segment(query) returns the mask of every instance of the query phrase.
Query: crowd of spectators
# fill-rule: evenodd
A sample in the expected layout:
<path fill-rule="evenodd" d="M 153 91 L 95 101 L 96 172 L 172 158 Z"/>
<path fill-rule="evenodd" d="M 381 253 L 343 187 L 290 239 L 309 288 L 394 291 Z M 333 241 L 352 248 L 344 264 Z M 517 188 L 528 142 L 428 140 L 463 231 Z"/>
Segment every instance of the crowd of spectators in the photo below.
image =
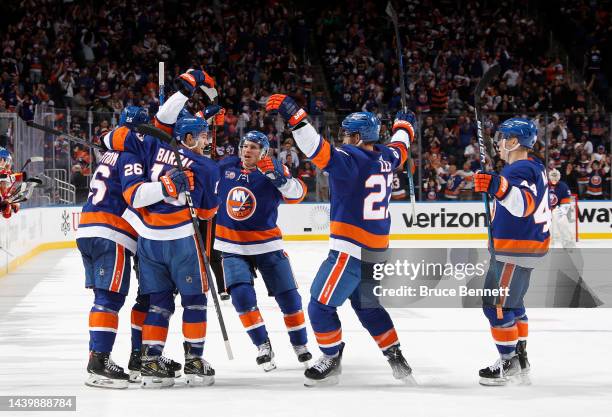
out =
<path fill-rule="evenodd" d="M 556 36 L 565 47 L 586 80 L 593 83 L 593 90 L 607 107 L 612 104 L 612 93 L 610 89 L 610 75 L 612 71 L 612 1 L 608 0 L 593 1 L 583 0 L 563 0 L 556 2 L 542 2 L 540 6 L 547 15 Z"/>
<path fill-rule="evenodd" d="M 600 82 L 596 77 L 580 83 L 571 75 L 559 57 L 546 55 L 549 45 L 547 27 L 537 20 L 536 10 L 525 1 L 490 2 L 466 1 L 457 9 L 456 3 L 408 0 L 398 7 L 407 89 L 407 105 L 419 115 L 420 144 L 413 147 L 422 200 L 453 200 L 474 198 L 472 176 L 479 166 L 476 144 L 476 128 L 473 117 L 473 90 L 485 71 L 494 64 L 501 65 L 501 75 L 486 91 L 482 100 L 487 117 L 485 135 L 492 136 L 503 119 L 523 114 L 537 119 L 540 129 L 540 139 L 535 151 L 548 159 L 545 163 L 562 169 L 562 176 L 580 197 L 593 198 L 571 178 L 591 176 L 596 169 L 603 172 L 605 196 L 610 196 L 609 175 L 610 164 L 609 121 L 590 100 L 592 88 Z M 383 7 L 372 1 L 363 3 L 347 0 L 332 4 L 318 15 L 316 34 L 335 106 L 339 113 L 372 111 L 389 124 L 401 105 L 399 74 L 393 27 Z M 570 137 L 550 142 L 559 124 L 565 124 L 564 132 L 571 131 Z M 496 158 L 491 167 L 500 170 L 503 164 Z M 383 136 L 388 136 L 388 126 L 384 126 Z M 584 142 L 594 143 L 592 147 L 583 147 Z"/>
<path fill-rule="evenodd" d="M 294 2 L 258 1 L 246 9 L 236 0 L 213 4 L 202 1 L 189 7 L 189 19 L 181 10 L 187 6 L 179 1 L 155 0 L 145 3 L 128 0 L 108 0 L 101 9 L 92 1 L 60 3 L 48 0 L 24 0 L 16 7 L 1 6 L 0 112 L 12 111 L 31 121 L 36 104 L 54 107 L 54 126 L 82 138 L 98 138 L 114 126 L 123 106 L 142 105 L 153 115 L 159 108 L 157 62 L 166 61 L 166 96 L 172 92 L 172 79 L 189 67 L 203 66 L 217 81 L 221 104 L 226 108 L 225 124 L 216 130 L 216 156 L 235 155 L 241 134 L 255 128 L 269 135 L 272 152 L 311 188 L 310 200 L 325 200 L 328 186 L 326 175 L 317 169 L 298 151 L 280 119 L 267 116 L 264 110 L 267 97 L 278 90 L 292 95 L 321 129 L 324 112 L 334 108 L 339 120 L 348 112 L 365 110 L 377 113 L 383 121 L 382 138 L 389 138 L 389 124 L 401 104 L 394 32 L 388 17 L 378 1 L 339 0 L 321 8 L 301 8 Z M 501 77 L 486 91 L 482 104 L 487 115 L 485 135 L 492 135 L 501 121 L 510 116 L 524 114 L 537 119 L 541 132 L 536 151 L 545 157 L 547 166 L 558 167 L 574 191 L 587 199 L 584 177 L 601 170 L 609 199 L 610 138 L 608 114 L 593 103 L 592 93 L 608 92 L 604 70 L 609 67 L 610 15 L 603 2 L 565 1 L 558 12 L 571 21 L 571 30 L 558 34 L 560 39 L 575 31 L 583 34 L 566 42 L 577 51 L 588 52 L 584 61 L 585 81 L 580 83 L 558 56 L 547 56 L 549 29 L 538 15 L 544 13 L 527 0 L 482 3 L 468 0 L 459 8 L 452 2 L 407 0 L 397 3 L 409 105 L 419 115 L 419 143 L 412 148 L 419 193 L 423 200 L 474 199 L 472 176 L 478 167 L 473 114 L 473 89 L 484 72 L 495 63 L 502 67 Z M 81 189 L 95 167 L 95 153 L 61 139 L 51 142 L 45 156 L 70 171 Z M 326 73 L 330 98 L 322 91 L 313 91 L 312 54 L 317 53 Z M 198 95 L 188 102 L 194 112 L 205 106 L 205 98 Z M 318 52 L 309 46 L 310 34 L 314 29 Z M 503 164 L 494 159 L 491 166 L 499 170 Z"/>
<path fill-rule="evenodd" d="M 216 132 L 219 157 L 235 153 L 239 137 L 248 130 L 258 129 L 268 133 L 274 153 L 290 135 L 277 121 L 265 117 L 265 101 L 271 92 L 280 91 L 292 94 L 303 106 L 313 102 L 312 113 L 324 110 L 321 95 L 312 93 L 312 73 L 305 52 L 309 38 L 306 22 L 300 11 L 289 2 L 258 1 L 245 8 L 236 0 L 215 4 L 203 1 L 189 5 L 179 2 L 156 0 L 144 3 L 127 0 L 108 0 L 101 9 L 94 1 L 60 3 L 47 0 L 24 0 L 17 6 L 0 6 L 2 14 L 0 77 L 0 111 L 15 111 L 25 120 L 33 120 L 35 105 L 49 105 L 55 109 L 55 127 L 81 137 L 99 136 L 115 125 L 123 108 L 129 105 L 144 106 L 152 116 L 159 107 L 157 69 L 158 61 L 166 62 L 166 95 L 172 94 L 172 80 L 188 68 L 202 66 L 216 79 L 222 105 L 227 109 L 225 125 Z M 47 149 L 46 158 L 54 158 L 74 175 L 90 175 L 94 160 L 88 151 L 59 139 Z M 197 96 L 189 103 L 194 112 L 204 107 L 203 97 Z M 295 167 L 301 169 L 300 161 L 294 156 Z"/>

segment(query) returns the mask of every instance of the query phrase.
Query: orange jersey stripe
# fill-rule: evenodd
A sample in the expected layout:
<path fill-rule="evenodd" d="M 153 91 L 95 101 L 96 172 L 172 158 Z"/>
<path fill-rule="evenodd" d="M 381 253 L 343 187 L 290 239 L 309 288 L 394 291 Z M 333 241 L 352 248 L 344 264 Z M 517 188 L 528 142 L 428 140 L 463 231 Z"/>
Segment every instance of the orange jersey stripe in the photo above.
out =
<path fill-rule="evenodd" d="M 135 193 L 137 189 L 144 182 L 139 182 L 131 186 L 123 192 L 123 195 L 124 199 L 128 205 L 131 205 L 132 203 L 133 194 Z"/>
<path fill-rule="evenodd" d="M 104 312 L 90 312 L 89 317 L 89 327 L 100 327 L 111 328 L 118 329 L 118 316 L 116 313 Z"/>
<path fill-rule="evenodd" d="M 388 247 L 389 241 L 389 235 L 378 235 L 367 231 L 357 226 L 342 222 L 332 221 L 330 224 L 330 233 L 333 235 L 337 235 L 347 237 L 360 243 L 366 247 L 380 249 L 384 249 Z"/>
<path fill-rule="evenodd" d="M 271 229 L 260 231 L 239 231 L 231 229 L 218 224 L 216 226 L 216 236 L 220 238 L 240 242 L 252 242 L 271 239 L 274 238 L 282 238 L 282 233 L 278 227 Z"/>
<path fill-rule="evenodd" d="M 532 194 L 523 190 L 522 190 L 525 200 L 527 204 L 525 211 L 525 213 L 523 217 L 527 217 L 531 215 L 535 210 L 535 201 Z"/>
<path fill-rule="evenodd" d="M 217 207 L 210 209 L 206 209 L 198 208 L 196 209 L 196 213 L 199 218 L 206 220 L 210 219 L 215 216 L 218 207 Z"/>
<path fill-rule="evenodd" d="M 259 310 L 250 311 L 240 315 L 240 319 L 244 327 L 247 328 L 260 323 L 263 323 L 263 318 L 260 313 Z"/>
<path fill-rule="evenodd" d="M 125 151 L 125 140 L 127 136 L 130 131 L 127 127 L 123 126 L 118 128 L 113 131 L 112 136 L 111 145 L 113 150 L 120 151 Z"/>
<path fill-rule="evenodd" d="M 132 310 L 131 313 L 131 324 L 136 325 L 134 326 L 142 327 L 144 323 L 147 313 L 136 310 Z"/>
<path fill-rule="evenodd" d="M 336 285 L 347 263 L 349 257 L 348 253 L 340 252 L 335 265 L 331 271 L 327 279 L 320 296 L 318 301 L 323 304 L 327 304 L 330 299 L 332 295 Z"/>
<path fill-rule="evenodd" d="M 114 292 L 118 292 L 121 286 L 122 281 L 124 272 L 125 264 L 125 248 L 117 243 L 116 245 L 116 255 L 115 264 L 114 268 L 112 281 L 109 290 Z"/>
<path fill-rule="evenodd" d="M 493 339 L 497 342 L 510 342 L 518 340 L 518 330 L 516 325 L 510 327 L 504 328 L 495 327 L 491 327 L 491 332 Z"/>
<path fill-rule="evenodd" d="M 151 340 L 160 341 L 164 342 L 167 338 L 168 328 L 154 325 L 143 325 L 142 332 L 142 340 Z"/>
<path fill-rule="evenodd" d="M 304 314 L 302 310 L 298 311 L 298 312 L 284 316 L 284 320 L 286 327 L 294 327 L 299 326 L 305 323 L 305 319 Z"/>
<path fill-rule="evenodd" d="M 321 138 L 321 146 L 319 150 L 316 154 L 311 156 L 313 165 L 314 163 L 318 168 L 323 169 L 327 166 L 330 160 L 331 156 L 331 145 L 325 140 Z"/>
<path fill-rule="evenodd" d="M 292 204 L 297 204 L 303 201 L 307 193 L 308 189 L 306 185 L 301 179 L 297 178 L 296 178 L 301 184 L 303 189 L 303 193 L 301 197 L 297 199 L 288 199 L 283 196 L 283 199 L 285 203 Z"/>
<path fill-rule="evenodd" d="M 516 322 L 516 324 L 518 331 L 518 336 L 524 338 L 528 337 L 528 322 L 520 320 Z"/>
<path fill-rule="evenodd" d="M 391 328 L 390 330 L 374 337 L 374 339 L 380 348 L 383 349 L 387 348 L 392 345 L 398 342 L 398 337 L 395 329 Z"/>
<path fill-rule="evenodd" d="M 550 237 L 543 242 L 527 240 L 501 239 L 494 238 L 494 246 L 497 251 L 513 253 L 531 253 L 542 254 L 546 253 L 549 247 Z"/>
<path fill-rule="evenodd" d="M 315 332 L 315 336 L 319 344 L 324 345 L 340 342 L 342 339 L 342 332 L 341 327 L 340 329 L 334 330 L 330 332 L 323 332 L 321 333 Z"/>
<path fill-rule="evenodd" d="M 569 197 L 565 197 L 560 200 L 559 204 L 568 204 L 572 201 L 571 200 Z"/>
<path fill-rule="evenodd" d="M 389 147 L 398 149 L 400 153 L 401 162 L 400 165 L 403 165 L 407 159 L 408 153 L 405 144 L 398 142 L 394 142 L 387 145 Z"/>
<path fill-rule="evenodd" d="M 185 338 L 190 339 L 203 339 L 206 335 L 207 327 L 207 323 L 205 322 L 189 323 L 183 322 L 182 327 L 182 331 Z"/>
<path fill-rule="evenodd" d="M 107 224 L 124 231 L 132 236 L 132 237 L 137 238 L 137 233 L 130 225 L 127 221 L 120 217 L 110 213 L 104 212 L 83 212 L 81 213 L 79 225 L 96 224 Z"/>

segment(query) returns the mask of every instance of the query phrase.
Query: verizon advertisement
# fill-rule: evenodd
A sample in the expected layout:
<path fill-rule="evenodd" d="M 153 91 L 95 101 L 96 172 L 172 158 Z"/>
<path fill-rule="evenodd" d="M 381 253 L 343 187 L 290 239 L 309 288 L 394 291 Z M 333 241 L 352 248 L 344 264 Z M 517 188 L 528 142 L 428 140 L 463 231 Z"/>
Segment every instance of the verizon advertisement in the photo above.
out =
<path fill-rule="evenodd" d="M 473 239 L 482 238 L 487 231 L 483 203 L 475 202 L 467 203 L 418 203 L 416 220 L 411 218 L 411 204 L 391 203 L 391 239 L 428 239 Z M 79 222 L 81 207 L 51 207 L 26 209 L 8 219 L 0 219 L 0 271 L 6 272 L 7 266 L 14 260 L 30 252 L 41 244 L 74 241 Z M 278 223 L 287 239 L 307 240 L 312 239 L 325 239 L 329 232 L 329 220 L 330 212 L 328 204 L 308 204 L 290 205 L 284 204 L 279 207 Z M 593 201 L 579 203 L 578 214 L 580 239 L 612 239 L 612 201 L 601 202 Z"/>

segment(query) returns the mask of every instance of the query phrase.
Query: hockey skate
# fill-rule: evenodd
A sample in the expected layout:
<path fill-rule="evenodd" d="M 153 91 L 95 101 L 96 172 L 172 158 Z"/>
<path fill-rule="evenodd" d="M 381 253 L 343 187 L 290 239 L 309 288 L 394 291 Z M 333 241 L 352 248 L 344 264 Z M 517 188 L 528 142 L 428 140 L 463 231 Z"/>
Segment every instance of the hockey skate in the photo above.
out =
<path fill-rule="evenodd" d="M 131 352 L 130 359 L 128 364 L 129 376 L 129 382 L 134 383 L 141 383 L 141 352 L 138 350 L 134 350 Z M 174 377 L 177 378 L 181 376 L 182 365 L 174 360 L 161 356 L 160 359 L 164 364 L 165 362 L 167 368 L 174 372 Z"/>
<path fill-rule="evenodd" d="M 85 383 L 87 386 L 103 388 L 120 389 L 127 389 L 129 377 L 124 371 L 124 369 L 115 364 L 110 357 L 110 353 L 104 353 L 91 351 L 87 368 L 89 376 Z"/>
<path fill-rule="evenodd" d="M 222 301 L 226 301 L 230 299 L 230 295 L 226 292 L 221 292 L 219 295 L 220 300 Z"/>
<path fill-rule="evenodd" d="M 384 354 L 387 359 L 390 366 L 391 366 L 394 378 L 400 381 L 409 386 L 416 386 L 417 383 L 412 374 L 412 369 L 407 362 L 402 353 L 398 345 L 389 348 L 384 351 Z"/>
<path fill-rule="evenodd" d="M 479 383 L 485 386 L 502 386 L 507 385 L 520 376 L 521 369 L 518 357 L 516 355 L 509 359 L 498 359 L 494 364 L 479 371 L 480 380 Z"/>
<path fill-rule="evenodd" d="M 309 362 L 312 358 L 312 354 L 308 351 L 308 349 L 306 345 L 294 345 L 293 349 L 298 359 L 298 361 L 304 365 L 305 369 L 309 369 Z"/>
<path fill-rule="evenodd" d="M 151 388 L 159 388 L 170 387 L 174 385 L 174 372 L 165 366 L 167 365 L 161 360 L 161 356 L 155 355 L 148 355 L 148 348 L 144 349 L 141 359 L 141 387 L 146 389 Z"/>
<path fill-rule="evenodd" d="M 530 372 L 530 364 L 528 360 L 526 349 L 526 340 L 522 340 L 517 343 L 516 350 L 521 370 L 520 374 L 521 380 L 521 385 L 531 385 Z"/>
<path fill-rule="evenodd" d="M 209 386 L 213 384 L 215 380 L 214 378 L 215 372 L 211 365 L 205 360 L 198 356 L 191 354 L 191 344 L 188 342 L 184 342 L 185 358 L 185 367 L 184 369 L 186 385 L 191 386 Z"/>
<path fill-rule="evenodd" d="M 322 355 L 312 367 L 308 368 L 305 372 L 305 378 L 304 385 L 307 387 L 322 386 L 331 386 L 339 383 L 339 376 L 341 373 L 341 362 L 343 351 L 345 344 L 342 342 L 337 356 Z"/>
<path fill-rule="evenodd" d="M 256 359 L 257 364 L 260 365 L 265 372 L 269 372 L 277 368 L 274 361 L 274 353 L 271 347 L 271 343 L 268 338 L 265 342 L 258 346 L 258 353 Z"/>

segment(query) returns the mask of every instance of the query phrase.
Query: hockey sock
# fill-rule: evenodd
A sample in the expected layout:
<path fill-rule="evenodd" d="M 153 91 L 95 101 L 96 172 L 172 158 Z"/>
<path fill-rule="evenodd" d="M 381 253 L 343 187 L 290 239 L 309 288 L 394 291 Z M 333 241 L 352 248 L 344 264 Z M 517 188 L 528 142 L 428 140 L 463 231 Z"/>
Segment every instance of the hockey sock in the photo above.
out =
<path fill-rule="evenodd" d="M 268 335 L 263 318 L 257 306 L 256 294 L 253 285 L 244 283 L 239 283 L 231 287 L 231 301 L 239 315 L 241 321 L 250 338 L 255 346 L 259 346 L 268 339 Z"/>
<path fill-rule="evenodd" d="M 164 347 L 168 332 L 169 321 L 175 309 L 174 298 L 172 290 L 150 294 L 150 305 L 144 323 L 142 331 L 142 347 L 149 346 L 149 355 L 161 355 Z"/>
<path fill-rule="evenodd" d="M 118 324 L 118 313 L 125 301 L 125 296 L 121 294 L 102 289 L 94 289 L 94 304 L 90 311 L 89 318 L 89 332 L 90 336 L 89 349 L 92 351 L 107 353 L 111 352 L 115 341 Z"/>
<path fill-rule="evenodd" d="M 149 308 L 149 295 L 137 295 L 136 301 L 132 308 L 131 313 L 131 334 L 132 350 L 136 350 L 140 351 L 142 344 L 142 327 L 144 323 L 147 312 Z"/>
<path fill-rule="evenodd" d="M 514 313 L 516 318 L 516 323 L 518 330 L 518 341 L 526 341 L 528 337 L 528 318 L 526 314 L 525 307 L 518 309 L 514 309 Z"/>
<path fill-rule="evenodd" d="M 362 325 L 370 334 L 383 352 L 390 347 L 395 345 L 399 345 L 399 340 L 391 318 L 385 309 L 381 307 L 377 308 L 361 308 L 356 300 L 351 299 L 351 304 Z"/>
<path fill-rule="evenodd" d="M 190 353 L 196 356 L 202 356 L 205 341 L 207 325 L 207 300 L 205 294 L 199 294 L 195 295 L 181 295 L 181 301 L 183 308 L 183 319 L 182 330 L 185 341 L 191 343 L 191 348 Z"/>
<path fill-rule="evenodd" d="M 331 356 L 337 355 L 339 351 L 339 347 L 342 342 L 342 335 L 341 324 L 338 316 L 336 307 L 323 304 L 311 297 L 308 307 L 309 318 L 318 343 L 321 351 L 325 354 Z"/>
<path fill-rule="evenodd" d="M 503 309 L 503 318 L 498 320 L 495 306 L 485 306 L 483 310 L 491 325 L 491 332 L 498 351 L 500 355 L 503 359 L 508 359 L 512 357 L 516 354 L 516 345 L 518 341 L 519 333 L 518 327 L 515 321 L 514 311 L 507 309 Z"/>
<path fill-rule="evenodd" d="M 274 296 L 280 308 L 284 315 L 284 320 L 289 336 L 291 344 L 295 346 L 298 345 L 307 345 L 307 334 L 305 320 L 300 296 L 296 288 Z"/>

